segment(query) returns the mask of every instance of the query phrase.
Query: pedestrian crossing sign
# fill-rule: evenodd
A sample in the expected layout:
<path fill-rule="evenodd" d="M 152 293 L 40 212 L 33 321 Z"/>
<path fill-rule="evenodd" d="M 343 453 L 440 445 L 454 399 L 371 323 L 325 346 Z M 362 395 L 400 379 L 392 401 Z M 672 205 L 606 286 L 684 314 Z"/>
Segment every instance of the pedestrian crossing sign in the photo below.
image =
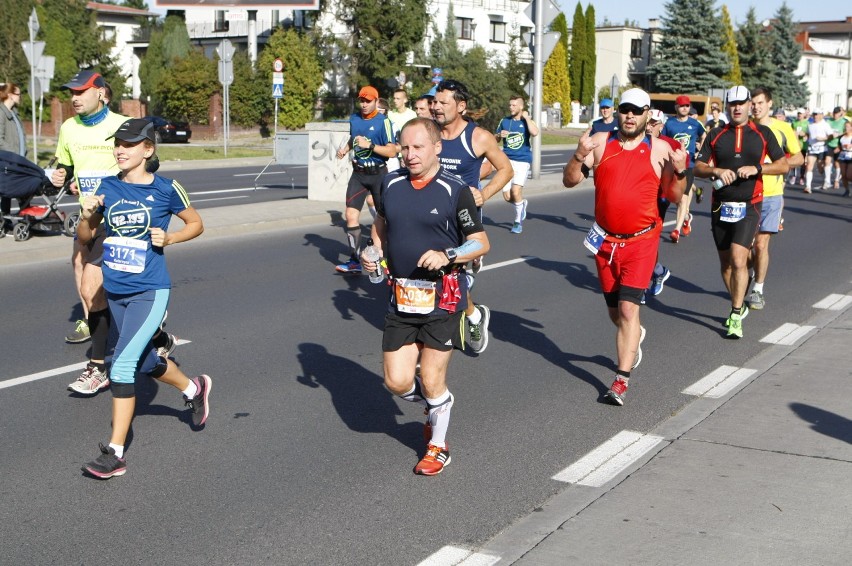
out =
<path fill-rule="evenodd" d="M 281 84 L 273 84 L 272 95 L 273 98 L 283 98 L 283 85 Z"/>

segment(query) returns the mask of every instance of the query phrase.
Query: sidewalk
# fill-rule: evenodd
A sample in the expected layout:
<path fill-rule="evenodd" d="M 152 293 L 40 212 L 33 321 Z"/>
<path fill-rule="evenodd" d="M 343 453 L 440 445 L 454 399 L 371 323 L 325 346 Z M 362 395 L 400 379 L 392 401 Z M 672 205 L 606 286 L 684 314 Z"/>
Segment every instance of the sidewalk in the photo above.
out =
<path fill-rule="evenodd" d="M 841 310 L 820 310 L 808 323 L 816 328 L 793 346 L 773 345 L 745 365 L 756 372 L 749 381 L 720 399 L 701 397 L 644 437 L 657 444 L 639 461 L 599 488 L 575 483 L 459 563 L 468 564 L 562 565 L 567 564 L 698 565 L 743 564 L 803 565 L 849 565 L 852 495 L 845 484 L 852 474 L 852 404 L 848 390 L 852 376 L 852 310 L 847 305 Z"/>

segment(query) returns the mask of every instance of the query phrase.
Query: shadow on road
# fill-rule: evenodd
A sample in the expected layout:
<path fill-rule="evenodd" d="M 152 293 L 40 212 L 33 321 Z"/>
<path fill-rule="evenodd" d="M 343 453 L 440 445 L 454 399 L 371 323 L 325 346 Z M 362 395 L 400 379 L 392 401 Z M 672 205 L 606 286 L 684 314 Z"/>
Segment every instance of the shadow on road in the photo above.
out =
<path fill-rule="evenodd" d="M 384 387 L 382 378 L 350 359 L 329 353 L 325 346 L 313 343 L 301 343 L 299 347 L 298 359 L 302 368 L 302 375 L 297 377 L 298 382 L 312 388 L 324 387 L 330 393 L 334 407 L 344 424 L 353 432 L 385 434 L 395 439 L 416 453 L 423 448 L 423 422 L 398 423 L 396 417 L 403 415 L 392 396 Z"/>

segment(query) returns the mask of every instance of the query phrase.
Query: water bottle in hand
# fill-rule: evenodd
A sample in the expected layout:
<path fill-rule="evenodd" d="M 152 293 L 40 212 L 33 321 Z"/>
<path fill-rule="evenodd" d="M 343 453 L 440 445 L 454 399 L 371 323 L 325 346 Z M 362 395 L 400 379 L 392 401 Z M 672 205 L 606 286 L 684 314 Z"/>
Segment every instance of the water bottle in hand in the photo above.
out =
<path fill-rule="evenodd" d="M 384 270 L 380 264 L 381 258 L 381 254 L 378 248 L 373 244 L 372 240 L 370 240 L 367 247 L 363 250 L 362 255 L 363 259 L 376 263 L 376 270 L 368 272 L 370 282 L 375 284 L 380 283 L 384 280 L 385 276 Z"/>

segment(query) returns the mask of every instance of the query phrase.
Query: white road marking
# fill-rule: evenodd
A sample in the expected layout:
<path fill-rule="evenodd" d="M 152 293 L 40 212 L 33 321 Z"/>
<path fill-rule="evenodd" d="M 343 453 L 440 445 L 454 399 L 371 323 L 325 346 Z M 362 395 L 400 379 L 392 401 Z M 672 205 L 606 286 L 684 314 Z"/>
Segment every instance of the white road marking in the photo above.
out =
<path fill-rule="evenodd" d="M 720 398 L 726 394 L 755 373 L 758 370 L 723 365 L 695 383 L 682 391 L 683 394 L 713 398 Z"/>
<path fill-rule="evenodd" d="M 852 301 L 852 296 L 839 294 L 831 294 L 822 300 L 814 304 L 812 308 L 834 310 L 844 310 Z"/>
<path fill-rule="evenodd" d="M 762 342 L 783 345 L 792 345 L 811 331 L 815 329 L 815 326 L 801 326 L 791 323 L 786 323 L 764 337 L 759 341 Z"/>
<path fill-rule="evenodd" d="M 474 553 L 462 561 L 458 566 L 491 566 L 498 563 L 502 557 L 483 553 Z"/>
<path fill-rule="evenodd" d="M 633 431 L 621 431 L 570 466 L 551 478 L 558 481 L 594 487 L 599 487 L 604 485 L 660 443 L 666 441 L 660 436 L 648 435 Z"/>
<path fill-rule="evenodd" d="M 233 177 L 258 177 L 260 173 L 244 173 L 242 174 L 234 174 Z M 269 171 L 262 173 L 262 176 L 283 174 L 287 174 L 287 170 L 282 171 Z M 299 165 L 295 166 L 288 166 L 288 169 L 304 169 L 308 167 L 307 165 Z"/>
<path fill-rule="evenodd" d="M 88 362 L 84 361 L 79 363 L 60 367 L 29 375 L 0 381 L 0 389 L 11 387 L 56 376 L 83 370 L 86 366 Z M 176 339 L 176 345 L 183 345 L 191 343 L 191 340 L 181 339 Z"/>
<path fill-rule="evenodd" d="M 418 566 L 449 566 L 458 564 L 472 554 L 471 550 L 453 546 L 445 546 L 440 549 L 419 563 Z"/>
<path fill-rule="evenodd" d="M 536 259 L 536 257 L 532 256 L 525 256 L 523 257 L 496 263 L 491 264 L 487 264 L 482 267 L 480 271 L 486 271 L 503 267 Z"/>

